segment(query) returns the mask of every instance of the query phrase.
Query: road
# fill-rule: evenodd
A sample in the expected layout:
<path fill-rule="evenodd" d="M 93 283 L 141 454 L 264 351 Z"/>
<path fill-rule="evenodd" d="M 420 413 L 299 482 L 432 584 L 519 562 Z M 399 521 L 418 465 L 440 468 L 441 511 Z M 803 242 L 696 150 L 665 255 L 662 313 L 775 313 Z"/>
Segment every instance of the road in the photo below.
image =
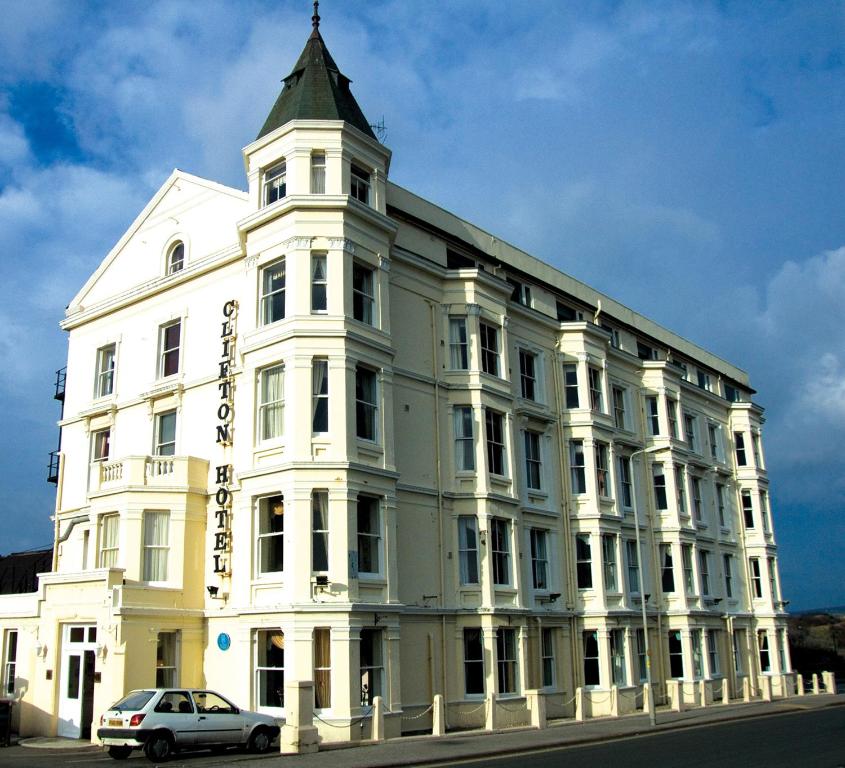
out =
<path fill-rule="evenodd" d="M 845 706 L 717 723 L 604 742 L 599 744 L 544 749 L 496 758 L 473 759 L 437 764 L 470 768 L 592 768 L 598 765 L 621 766 L 630 768 L 845 768 Z M 83 750 L 40 750 L 17 746 L 0 750 L 0 764 L 5 768 L 103 768 L 127 764 L 112 760 L 102 752 Z M 277 754 L 261 757 L 233 752 L 215 756 L 205 753 L 181 755 L 168 764 L 168 768 L 218 768 L 235 764 L 238 768 L 271 768 L 280 759 Z M 361 748 L 322 753 L 320 762 L 325 765 L 366 768 L 368 750 Z M 132 753 L 127 766 L 137 768 L 152 765 L 141 753 Z M 432 741 L 430 752 L 432 761 L 444 753 Z M 290 768 L 296 768 L 299 758 L 282 758 Z M 422 760 L 415 765 L 432 765 Z"/>

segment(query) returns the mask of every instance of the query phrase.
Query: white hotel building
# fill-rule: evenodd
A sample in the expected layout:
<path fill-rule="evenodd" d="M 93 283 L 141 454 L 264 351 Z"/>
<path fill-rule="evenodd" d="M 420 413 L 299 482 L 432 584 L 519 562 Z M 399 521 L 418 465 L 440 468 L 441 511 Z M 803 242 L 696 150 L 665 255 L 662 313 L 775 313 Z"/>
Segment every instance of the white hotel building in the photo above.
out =
<path fill-rule="evenodd" d="M 607 713 L 612 690 L 620 712 L 639 706 L 646 665 L 641 606 L 645 598 L 656 700 L 741 696 L 744 679 L 755 692 L 766 675 L 780 691 L 790 667 L 761 432 L 764 420 L 746 373 L 572 278 L 388 181 L 391 152 L 377 140 L 315 27 L 257 139 L 244 149 L 247 192 L 175 170 L 68 306 L 63 325 L 69 340 L 56 502 L 54 566 L 32 594 L 0 596 L 3 694 L 18 700 L 14 718 L 22 735 L 55 734 L 89 738 L 101 713 L 128 689 L 153 686 L 210 686 L 244 706 L 284 717 L 284 680 L 314 680 L 314 722 L 325 741 L 367 738 L 372 697 L 385 698 L 388 735 L 430 727 L 430 714 L 410 720 L 443 693 L 450 728 L 482 725 L 484 697 L 496 693 L 504 722 L 522 722 L 526 690 L 540 690 L 550 717 L 572 716 L 574 690 L 584 688 L 587 714 Z"/>

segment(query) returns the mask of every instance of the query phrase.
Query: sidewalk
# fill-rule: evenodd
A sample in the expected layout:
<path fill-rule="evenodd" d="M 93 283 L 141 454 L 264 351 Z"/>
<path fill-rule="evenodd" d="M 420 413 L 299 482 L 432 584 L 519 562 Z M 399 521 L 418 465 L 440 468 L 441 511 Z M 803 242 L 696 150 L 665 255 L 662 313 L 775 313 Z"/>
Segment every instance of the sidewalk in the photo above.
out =
<path fill-rule="evenodd" d="M 510 729 L 489 732 L 480 730 L 451 733 L 438 737 L 422 735 L 397 738 L 382 742 L 361 742 L 327 745 L 319 753 L 283 757 L 297 768 L 325 768 L 328 759 L 333 768 L 393 768 L 444 763 L 465 759 L 478 759 L 537 750 L 601 742 L 609 740 L 777 714 L 845 706 L 845 696 L 822 694 L 764 702 L 717 704 L 704 708 L 697 708 L 678 713 L 665 708 L 657 708 L 657 727 L 651 728 L 646 715 L 635 714 L 614 718 L 595 718 L 580 722 L 569 719 L 554 721 L 544 730 L 528 728 Z M 19 740 L 20 746 L 61 750 L 74 749 L 80 752 L 99 752 L 101 748 L 85 741 L 59 738 L 39 737 Z M 278 758 L 278 753 L 260 757 L 231 754 L 226 754 L 225 763 L 247 766 L 252 763 L 267 768 L 267 759 Z"/>
<path fill-rule="evenodd" d="M 680 713 L 658 708 L 656 728 L 650 728 L 647 716 L 640 714 L 611 718 L 597 718 L 579 722 L 570 719 L 553 722 L 547 729 L 512 729 L 491 732 L 475 731 L 448 734 L 442 737 L 422 736 L 404 737 L 379 743 L 364 742 L 359 745 L 339 745 L 311 755 L 285 756 L 298 768 L 325 768 L 327 757 L 326 752 L 331 751 L 330 761 L 333 768 L 394 768 L 441 763 L 470 758 L 475 759 L 559 747 L 572 746 L 652 733 L 775 714 L 819 709 L 835 706 L 845 706 L 845 696 L 823 695 L 777 699 L 771 702 L 738 703 L 691 709 Z"/>

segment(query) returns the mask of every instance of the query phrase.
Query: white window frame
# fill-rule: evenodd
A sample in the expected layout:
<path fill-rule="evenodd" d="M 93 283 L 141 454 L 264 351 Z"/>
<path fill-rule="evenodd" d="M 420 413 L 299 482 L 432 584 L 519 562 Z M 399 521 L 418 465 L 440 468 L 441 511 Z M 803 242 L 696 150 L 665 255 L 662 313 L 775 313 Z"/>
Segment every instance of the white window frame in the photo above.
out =
<path fill-rule="evenodd" d="M 96 361 L 95 388 L 95 398 L 100 398 L 110 396 L 114 394 L 114 385 L 116 365 L 116 344 L 112 343 L 102 346 L 97 350 Z"/>
<path fill-rule="evenodd" d="M 286 197 L 286 160 L 283 158 L 272 166 L 264 170 L 262 174 L 262 187 L 263 205 L 266 206 L 276 202 Z"/>
<path fill-rule="evenodd" d="M 359 648 L 361 693 L 361 706 L 371 706 L 375 697 L 384 695 L 384 632 L 379 628 L 365 627 L 360 630 L 360 644 Z M 369 654 L 364 653 L 369 645 Z"/>
<path fill-rule="evenodd" d="M 357 573 L 359 578 L 376 578 L 382 576 L 383 561 L 382 542 L 382 500 L 378 497 L 360 494 L 356 502 L 356 535 Z M 368 570 L 363 570 L 362 555 L 363 551 L 369 551 L 371 555 L 370 560 L 375 560 L 375 568 L 371 562 Z M 367 506 L 366 513 L 368 515 L 369 521 L 366 529 L 362 529 L 361 523 L 362 517 L 362 503 Z"/>
<path fill-rule="evenodd" d="M 571 485 L 571 490 L 573 495 L 581 495 L 586 494 L 587 490 L 586 483 L 586 462 L 584 448 L 584 441 L 580 439 L 569 440 L 570 475 Z"/>
<path fill-rule="evenodd" d="M 329 367 L 327 358 L 312 358 L 312 434 L 319 435 L 329 433 Z M 321 417 L 321 422 L 318 424 L 318 413 Z M 325 424 L 321 423 L 324 414 Z"/>
<path fill-rule="evenodd" d="M 603 375 L 601 370 L 597 366 L 588 365 L 588 378 L 591 410 L 600 413 L 605 413 L 604 406 L 604 396 Z"/>
<path fill-rule="evenodd" d="M 4 633 L 3 658 L 3 668 L 2 689 L 0 689 L 0 694 L 12 696 L 16 693 L 17 687 L 17 674 L 19 635 L 18 629 L 6 629 Z"/>
<path fill-rule="evenodd" d="M 494 587 L 508 587 L 512 585 L 511 551 L 511 524 L 509 520 L 497 517 L 490 518 L 489 528 L 492 576 Z"/>
<path fill-rule="evenodd" d="M 594 588 L 594 581 L 592 569 L 592 552 L 591 537 L 589 533 L 579 533 L 575 535 L 576 547 L 576 585 L 578 590 L 588 590 Z"/>
<path fill-rule="evenodd" d="M 619 592 L 618 561 L 616 548 L 617 538 L 616 534 L 609 534 L 605 533 L 601 535 L 602 555 L 602 562 L 605 591 L 614 593 Z"/>
<path fill-rule="evenodd" d="M 99 522 L 100 544 L 98 555 L 98 568 L 110 568 L 117 567 L 120 544 L 120 514 L 116 512 L 110 512 L 100 516 Z"/>
<path fill-rule="evenodd" d="M 156 688 L 170 688 L 179 687 L 180 680 L 181 631 L 177 630 L 170 631 L 160 631 L 157 635 L 156 662 Z M 172 655 L 172 659 L 167 657 Z"/>
<path fill-rule="evenodd" d="M 162 379 L 178 375 L 181 369 L 182 341 L 182 318 L 170 321 L 159 326 L 159 341 L 158 378 Z M 175 327 L 178 328 L 178 337 L 174 346 L 172 339 L 168 341 L 167 336 L 170 329 Z M 167 374 L 168 362 L 175 356 L 175 369 Z"/>
<path fill-rule="evenodd" d="M 257 517 L 255 529 L 256 533 L 256 577 L 263 578 L 281 575 L 284 571 L 285 551 L 285 506 L 284 497 L 280 494 L 260 498 L 256 506 L 256 513 Z M 281 546 L 281 567 L 271 567 L 277 563 L 270 560 L 271 556 L 279 551 Z M 273 525 L 278 521 L 279 525 Z"/>
<path fill-rule="evenodd" d="M 555 630 L 551 627 L 542 627 L 540 635 L 541 682 L 541 687 L 547 690 L 556 688 L 555 634 Z"/>
<path fill-rule="evenodd" d="M 506 627 L 498 627 L 496 631 L 497 692 L 501 695 L 516 695 L 519 691 L 518 639 L 515 628 Z"/>
<path fill-rule="evenodd" d="M 156 413 L 155 418 L 154 456 L 172 456 L 176 455 L 176 442 L 178 423 L 177 409 L 171 409 L 169 410 Z M 164 419 L 173 418 L 173 440 L 168 440 L 164 434 Z"/>
<path fill-rule="evenodd" d="M 550 534 L 547 529 L 539 528 L 530 528 L 529 534 L 532 580 L 533 590 L 541 592 L 547 592 L 551 589 L 550 578 L 550 558 L 549 554 Z"/>
<path fill-rule="evenodd" d="M 475 471 L 474 413 L 472 406 L 468 405 L 454 406 L 453 413 L 453 420 L 455 452 L 455 468 L 457 473 L 471 473 Z"/>
<path fill-rule="evenodd" d="M 258 422 L 257 429 L 259 442 L 266 442 L 278 440 L 284 436 L 285 392 L 285 367 L 283 363 L 279 363 L 260 370 L 258 376 Z M 276 398 L 270 391 L 271 377 L 278 378 L 278 384 Z"/>
<path fill-rule="evenodd" d="M 614 423 L 617 429 L 628 430 L 627 419 L 628 421 L 627 396 L 627 392 L 626 388 L 615 383 L 611 388 L 613 405 Z"/>
<path fill-rule="evenodd" d="M 310 188 L 311 194 L 325 194 L 326 190 L 326 155 L 325 151 L 314 150 L 311 154 L 311 159 Z"/>
<path fill-rule="evenodd" d="M 356 400 L 356 439 L 372 442 L 377 442 L 379 438 L 379 390 L 378 373 L 374 370 L 362 365 L 358 365 L 355 372 L 356 380 L 355 384 Z M 365 379 L 372 384 L 372 400 L 363 399 L 369 393 L 365 392 L 363 384 Z"/>
<path fill-rule="evenodd" d="M 142 542 L 142 581 L 149 583 L 162 583 L 168 581 L 169 569 L 169 563 L 171 515 L 169 510 L 144 510 L 142 524 L 143 537 Z M 165 521 L 158 533 L 164 532 L 163 540 L 158 540 L 156 526 L 150 524 L 155 516 Z M 157 555 L 163 557 L 163 565 L 156 563 Z M 156 565 L 159 565 L 161 572 L 156 572 Z"/>
<path fill-rule="evenodd" d="M 539 355 L 531 350 L 519 348 L 518 352 L 520 371 L 520 394 L 522 398 L 534 402 L 541 402 L 539 367 Z"/>
<path fill-rule="evenodd" d="M 469 515 L 458 516 L 459 581 L 462 586 L 476 586 L 480 584 L 479 558 L 479 545 L 478 522 L 476 517 Z"/>
<path fill-rule="evenodd" d="M 526 484 L 529 491 L 542 491 L 543 489 L 542 433 L 531 430 L 526 430 L 523 432 L 524 438 L 525 460 Z"/>
<path fill-rule="evenodd" d="M 625 539 L 625 545 L 626 555 L 627 577 L 629 595 L 640 595 L 639 578 L 639 571 L 640 567 L 639 560 L 639 554 L 636 539 Z"/>
<path fill-rule="evenodd" d="M 505 415 L 490 408 L 485 408 L 485 437 L 488 474 L 504 477 L 508 475 L 506 436 L 505 432 L 506 428 Z"/>
<path fill-rule="evenodd" d="M 330 556 L 329 543 L 330 535 L 329 512 L 329 498 L 328 491 L 324 489 L 314 489 L 311 494 L 312 508 L 312 573 L 327 573 L 330 565 Z M 325 557 L 325 567 L 318 567 L 317 559 L 318 541 Z"/>
<path fill-rule="evenodd" d="M 326 314 L 328 311 L 328 287 L 327 254 L 324 252 L 314 252 L 311 256 L 311 314 Z"/>
<path fill-rule="evenodd" d="M 490 323 L 484 321 L 480 321 L 479 328 L 479 334 L 481 349 L 482 372 L 499 378 L 501 369 L 500 360 L 500 328 Z"/>
<path fill-rule="evenodd" d="M 574 363 L 563 363 L 563 376 L 565 408 L 569 410 L 580 408 L 580 398 L 578 382 L 577 365 Z"/>
<path fill-rule="evenodd" d="M 183 241 L 177 241 L 169 247 L 167 254 L 167 275 L 173 275 L 183 270 L 185 261 L 185 245 Z"/>
<path fill-rule="evenodd" d="M 449 316 L 449 332 L 450 370 L 468 370 L 469 366 L 469 339 L 467 325 L 467 318 L 464 316 Z"/>
<path fill-rule="evenodd" d="M 612 488 L 610 474 L 610 464 L 609 460 L 610 452 L 608 443 L 597 441 L 594 444 L 594 453 L 596 480 L 596 485 L 598 496 L 603 499 L 612 499 Z"/>
<path fill-rule="evenodd" d="M 371 189 L 371 173 L 365 169 L 353 163 L 350 166 L 350 196 L 366 205 L 370 205 Z"/>
<path fill-rule="evenodd" d="M 286 298 L 286 260 L 282 258 L 264 266 L 259 272 L 259 282 L 260 296 L 259 301 L 260 325 L 265 326 L 278 322 L 284 319 L 287 313 Z M 282 284 L 274 286 L 274 282 L 278 278 Z M 280 307 L 276 304 L 280 300 Z"/>
<path fill-rule="evenodd" d="M 255 677 L 255 700 L 254 705 L 256 710 L 263 713 L 276 715 L 284 712 L 285 675 L 286 657 L 285 659 L 286 641 L 284 632 L 279 628 L 263 628 L 254 630 L 254 656 L 253 665 Z M 275 692 L 279 699 L 277 704 L 268 703 L 266 699 L 262 702 L 263 694 L 269 697 L 272 692 L 268 690 L 269 683 L 262 683 L 262 677 L 273 675 L 281 672 L 281 688 L 277 687 Z M 281 666 L 277 663 L 270 664 L 276 660 L 269 657 L 268 651 L 272 653 L 272 647 L 281 652 Z M 262 644 L 265 648 L 262 655 Z"/>

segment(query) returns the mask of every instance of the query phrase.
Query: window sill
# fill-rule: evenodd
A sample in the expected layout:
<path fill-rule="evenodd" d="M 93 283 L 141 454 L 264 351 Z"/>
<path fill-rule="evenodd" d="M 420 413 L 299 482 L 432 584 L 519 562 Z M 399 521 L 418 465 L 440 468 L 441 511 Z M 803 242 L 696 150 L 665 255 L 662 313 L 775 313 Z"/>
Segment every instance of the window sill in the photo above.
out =
<path fill-rule="evenodd" d="M 377 442 L 358 437 L 357 440 L 357 445 L 358 451 L 365 455 L 368 455 L 374 458 L 378 458 L 384 456 L 384 448 Z"/>
<path fill-rule="evenodd" d="M 383 574 L 377 573 L 357 572 L 357 579 L 360 581 L 366 582 L 371 585 L 387 586 L 387 582 L 386 578 Z"/>

